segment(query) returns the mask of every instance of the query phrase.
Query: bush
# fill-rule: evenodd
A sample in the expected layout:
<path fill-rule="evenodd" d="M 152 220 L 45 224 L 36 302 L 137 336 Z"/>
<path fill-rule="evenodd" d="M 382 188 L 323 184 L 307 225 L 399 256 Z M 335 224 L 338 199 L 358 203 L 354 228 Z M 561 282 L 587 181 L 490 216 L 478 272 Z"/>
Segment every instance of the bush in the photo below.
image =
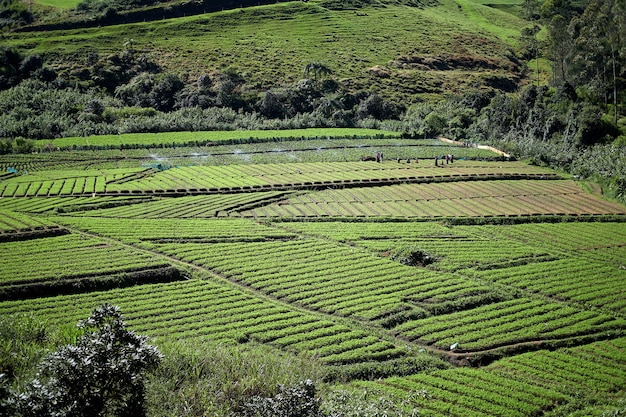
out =
<path fill-rule="evenodd" d="M 243 413 L 237 414 L 246 417 L 322 417 L 319 400 L 316 396 L 316 388 L 311 380 L 307 380 L 295 386 L 291 387 L 287 387 L 281 386 L 278 394 L 271 398 L 267 398 L 259 396 L 254 396 L 245 404 Z"/>
<path fill-rule="evenodd" d="M 409 247 L 404 247 L 396 250 L 390 254 L 390 259 L 398 262 L 405 265 L 414 266 L 426 266 L 436 261 L 434 258 L 414 246 Z"/>
<path fill-rule="evenodd" d="M 147 344 L 147 339 L 126 330 L 119 308 L 108 304 L 96 308 L 86 320 L 79 322 L 78 327 L 85 332 L 77 341 L 76 345 L 68 345 L 45 357 L 39 366 L 38 373 L 21 394 L 13 394 L 5 404 L 5 410 L 16 416 L 26 417 L 61 416 L 144 416 L 144 378 L 146 371 L 156 369 L 161 359 L 161 355 L 155 347 Z"/>

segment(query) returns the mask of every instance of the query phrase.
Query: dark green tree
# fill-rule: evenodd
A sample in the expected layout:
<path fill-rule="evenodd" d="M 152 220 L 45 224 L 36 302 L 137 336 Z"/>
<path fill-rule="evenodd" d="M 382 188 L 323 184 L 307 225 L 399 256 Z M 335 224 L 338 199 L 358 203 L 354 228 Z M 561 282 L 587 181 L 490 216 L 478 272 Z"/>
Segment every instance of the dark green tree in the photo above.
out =
<path fill-rule="evenodd" d="M 620 93 L 623 89 L 623 80 L 626 75 L 626 0 L 591 0 L 581 16 L 573 20 L 569 31 L 574 38 L 575 50 L 572 60 L 572 77 L 578 86 L 584 85 L 593 100 L 607 104 L 611 103 L 614 107 L 614 123 L 617 123 L 618 111 L 618 101 Z"/>

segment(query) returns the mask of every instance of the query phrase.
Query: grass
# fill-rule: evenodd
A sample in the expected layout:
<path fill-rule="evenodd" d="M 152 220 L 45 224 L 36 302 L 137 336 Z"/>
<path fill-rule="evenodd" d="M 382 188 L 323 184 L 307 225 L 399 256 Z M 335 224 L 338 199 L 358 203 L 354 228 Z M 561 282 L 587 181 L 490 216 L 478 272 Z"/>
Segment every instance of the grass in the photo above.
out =
<path fill-rule="evenodd" d="M 52 7 L 60 9 L 72 9 L 76 7 L 82 0 L 35 0 L 35 4 L 36 3 L 40 5 Z"/>
<path fill-rule="evenodd" d="M 318 137 L 322 138 L 359 136 L 370 137 L 379 135 L 398 137 L 400 133 L 371 129 L 323 128 L 312 128 L 310 129 L 284 130 L 262 130 L 228 131 L 186 132 L 142 133 L 132 134 L 63 138 L 49 141 L 54 145 L 60 148 L 70 148 L 74 146 L 114 146 L 140 144 L 148 145 L 157 144 L 170 144 L 174 143 L 181 144 L 196 142 L 206 143 L 255 138 L 261 139 L 268 138 L 311 138 Z"/>
<path fill-rule="evenodd" d="M 4 44 L 16 47 L 29 54 L 44 54 L 59 67 L 67 66 L 68 55 L 80 57 L 92 50 L 104 55 L 121 51 L 125 42 L 132 37 L 136 50 L 148 52 L 167 70 L 185 72 L 192 79 L 199 74 L 216 69 L 231 69 L 245 77 L 254 88 L 263 89 L 302 78 L 302 70 L 309 62 L 320 61 L 332 69 L 335 78 L 354 89 L 379 91 L 389 96 L 396 96 L 410 102 L 416 100 L 416 95 L 460 91 L 494 73 L 507 74 L 508 49 L 516 43 L 515 38 L 524 21 L 509 14 L 465 0 L 442 0 L 437 7 L 419 8 L 391 5 L 354 10 L 334 11 L 325 9 L 314 2 L 290 2 L 159 21 L 87 29 L 8 34 L 0 38 Z M 398 57 L 407 56 L 453 56 L 459 54 L 493 59 L 502 69 L 487 70 L 469 69 L 462 71 L 426 71 L 397 64 Z M 367 70 L 380 65 L 392 75 L 388 78 L 378 76 Z M 79 58 L 77 66 L 83 65 Z"/>

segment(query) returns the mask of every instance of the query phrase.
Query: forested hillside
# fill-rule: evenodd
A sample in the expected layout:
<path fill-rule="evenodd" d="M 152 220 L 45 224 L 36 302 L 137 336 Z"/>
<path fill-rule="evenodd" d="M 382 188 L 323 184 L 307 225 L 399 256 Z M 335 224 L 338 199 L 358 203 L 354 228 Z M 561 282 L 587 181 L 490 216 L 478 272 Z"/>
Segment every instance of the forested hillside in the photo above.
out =
<path fill-rule="evenodd" d="M 626 61 L 624 0 L 577 2 L 567 0 L 507 1 L 487 6 L 471 0 L 412 1 L 318 0 L 249 5 L 245 2 L 118 1 L 46 2 L 48 6 L 4 0 L 0 90 L 0 151 L 4 153 L 39 149 L 37 139 L 119 133 L 236 129 L 273 129 L 311 127 L 371 127 L 398 131 L 417 137 L 443 135 L 457 140 L 493 143 L 514 155 L 565 169 L 585 177 L 599 175 L 618 197 L 624 195 L 624 134 L 626 127 L 624 113 Z"/>

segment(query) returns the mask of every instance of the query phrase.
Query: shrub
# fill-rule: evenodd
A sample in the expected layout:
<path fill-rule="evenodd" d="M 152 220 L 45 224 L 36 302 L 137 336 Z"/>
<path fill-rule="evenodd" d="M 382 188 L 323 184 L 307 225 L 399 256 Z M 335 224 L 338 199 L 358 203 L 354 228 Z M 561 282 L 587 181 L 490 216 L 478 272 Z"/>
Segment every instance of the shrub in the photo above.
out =
<path fill-rule="evenodd" d="M 108 304 L 104 304 L 96 308 L 86 320 L 79 322 L 78 327 L 85 332 L 77 341 L 76 345 L 68 345 L 45 357 L 39 366 L 38 373 L 21 394 L 13 394 L 5 404 L 6 410 L 16 416 L 132 416 L 144 416 L 144 380 L 145 372 L 156 368 L 161 359 L 161 355 L 155 347 L 148 345 L 145 337 L 136 335 L 126 329 L 119 308 Z"/>
<path fill-rule="evenodd" d="M 396 250 L 390 254 L 390 259 L 398 262 L 405 265 L 414 266 L 426 266 L 434 262 L 436 260 L 434 258 L 414 246 L 404 247 Z"/>
<path fill-rule="evenodd" d="M 271 398 L 267 398 L 259 396 L 254 396 L 245 404 L 243 412 L 240 416 L 247 417 L 321 417 L 319 400 L 316 396 L 316 388 L 311 380 L 307 380 L 292 387 L 287 387 L 281 386 L 278 394 Z"/>

